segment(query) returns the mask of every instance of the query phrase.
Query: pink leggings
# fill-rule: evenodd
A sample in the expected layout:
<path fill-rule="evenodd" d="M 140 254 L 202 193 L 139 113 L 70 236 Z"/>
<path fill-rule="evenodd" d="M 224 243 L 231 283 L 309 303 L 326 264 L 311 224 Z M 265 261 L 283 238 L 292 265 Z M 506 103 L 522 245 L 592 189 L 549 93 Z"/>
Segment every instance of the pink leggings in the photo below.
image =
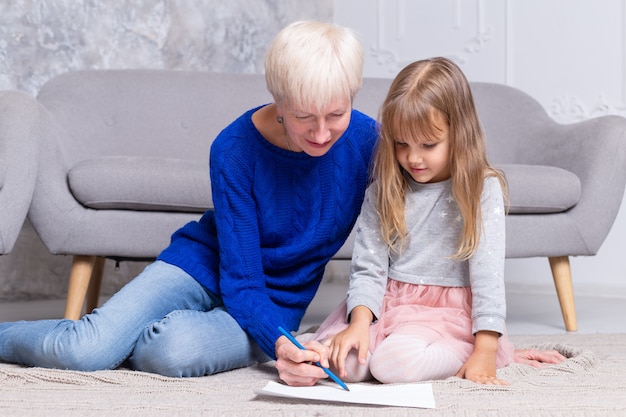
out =
<path fill-rule="evenodd" d="M 373 378 L 383 383 L 404 383 L 447 378 L 456 375 L 468 356 L 458 346 L 459 342 L 443 337 L 437 332 L 428 328 L 412 326 L 399 329 L 383 340 L 377 347 L 373 353 L 368 353 L 367 365 L 358 364 L 356 350 L 352 350 L 346 359 L 346 368 L 348 372 L 347 382 L 359 382 L 369 380 Z"/>

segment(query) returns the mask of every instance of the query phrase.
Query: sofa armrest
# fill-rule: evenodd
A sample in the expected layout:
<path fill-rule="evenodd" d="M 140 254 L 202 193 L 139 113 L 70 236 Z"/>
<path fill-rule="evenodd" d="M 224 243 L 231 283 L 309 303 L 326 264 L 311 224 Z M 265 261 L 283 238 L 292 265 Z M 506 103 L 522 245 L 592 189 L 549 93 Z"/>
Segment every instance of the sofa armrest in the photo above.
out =
<path fill-rule="evenodd" d="M 0 213 L 0 253 L 9 253 L 12 249 L 26 217 L 33 193 L 37 171 L 38 146 L 39 136 L 37 128 L 40 108 L 35 98 L 25 93 L 14 91 L 1 91 L 0 96 L 0 164 L 4 179 L 0 185 L 0 205 L 2 209 Z"/>

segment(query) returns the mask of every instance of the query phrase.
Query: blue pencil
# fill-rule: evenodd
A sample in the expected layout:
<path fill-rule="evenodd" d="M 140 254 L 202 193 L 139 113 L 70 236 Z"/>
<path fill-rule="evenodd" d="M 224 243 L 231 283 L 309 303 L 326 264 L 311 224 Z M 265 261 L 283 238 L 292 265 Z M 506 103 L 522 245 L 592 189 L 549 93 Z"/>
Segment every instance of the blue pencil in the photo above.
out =
<path fill-rule="evenodd" d="M 323 367 L 320 362 L 315 362 L 316 365 L 323 369 L 323 371 L 341 387 L 346 391 L 350 391 L 346 384 L 340 379 L 331 371 L 327 368 Z M 284 328 L 279 325 L 278 330 L 285 336 L 295 345 L 302 350 L 308 350 L 304 346 L 299 343 L 291 334 L 291 333 L 284 329 Z"/>

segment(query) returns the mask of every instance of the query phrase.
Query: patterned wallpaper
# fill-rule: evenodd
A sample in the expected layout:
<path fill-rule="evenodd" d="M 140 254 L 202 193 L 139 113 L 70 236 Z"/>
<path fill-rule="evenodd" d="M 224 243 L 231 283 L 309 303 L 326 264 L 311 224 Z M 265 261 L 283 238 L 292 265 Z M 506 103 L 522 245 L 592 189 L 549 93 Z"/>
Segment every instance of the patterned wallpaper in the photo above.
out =
<path fill-rule="evenodd" d="M 308 19 L 333 21 L 333 0 L 327 0 L 103 0 L 13 0 L 0 2 L 0 89 L 17 89 L 33 93 L 46 81 L 55 75 L 72 70 L 92 68 L 166 68 L 188 70 L 206 70 L 222 72 L 262 72 L 265 48 L 280 28 L 295 20 Z"/>

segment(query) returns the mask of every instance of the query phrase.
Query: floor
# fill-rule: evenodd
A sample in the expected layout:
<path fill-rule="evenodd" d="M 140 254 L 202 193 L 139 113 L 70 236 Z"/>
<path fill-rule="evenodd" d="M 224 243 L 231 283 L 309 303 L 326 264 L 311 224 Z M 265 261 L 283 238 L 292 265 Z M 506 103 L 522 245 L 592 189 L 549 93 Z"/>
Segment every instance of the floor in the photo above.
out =
<path fill-rule="evenodd" d="M 553 334 L 566 333 L 556 295 L 551 288 L 531 292 L 525 289 L 509 288 L 507 292 L 508 315 L 507 326 L 509 334 L 529 335 L 534 334 Z M 576 294 L 576 305 L 579 333 L 626 333 L 626 299 L 619 297 L 590 297 L 583 294 Z M 41 300 L 24 302 L 0 302 L 0 321 L 31 320 L 62 317 L 64 308 L 64 300 Z M 346 284 L 330 282 L 321 286 L 302 323 L 302 328 L 307 328 L 320 322 L 343 298 L 346 292 Z"/>

